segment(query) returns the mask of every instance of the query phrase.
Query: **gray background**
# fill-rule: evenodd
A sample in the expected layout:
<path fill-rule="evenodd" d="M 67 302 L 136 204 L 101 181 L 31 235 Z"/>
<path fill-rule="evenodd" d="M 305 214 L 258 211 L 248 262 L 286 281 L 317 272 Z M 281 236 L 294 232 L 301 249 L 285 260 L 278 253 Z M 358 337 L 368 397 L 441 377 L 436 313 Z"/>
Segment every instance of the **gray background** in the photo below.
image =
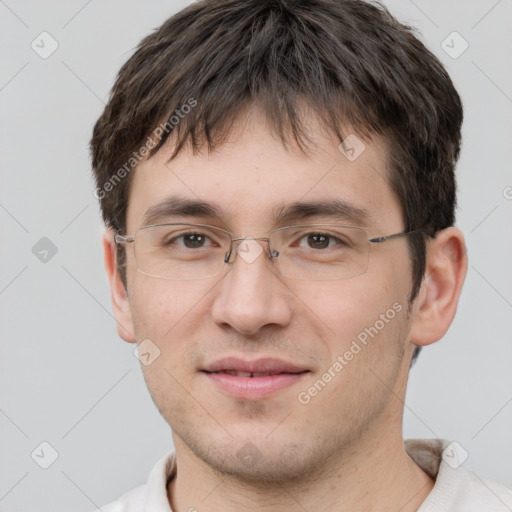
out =
<path fill-rule="evenodd" d="M 87 146 L 94 122 L 102 110 L 117 71 L 141 38 L 186 4 L 174 1 L 123 2 L 119 0 L 22 1 L 0 1 L 0 40 L 2 55 L 0 74 L 1 156 L 0 218 L 1 237 L 0 296 L 2 355 L 0 362 L 0 511 L 87 511 L 112 500 L 125 491 L 145 481 L 155 461 L 173 447 L 170 430 L 153 405 L 133 351 L 134 347 L 117 338 L 100 246 L 102 226 L 93 190 Z M 464 144 L 458 168 L 459 190 L 458 226 L 466 233 L 470 265 L 456 318 L 445 339 L 424 350 L 411 374 L 404 416 L 404 437 L 440 437 L 458 441 L 470 455 L 464 465 L 481 476 L 512 487 L 512 374 L 511 370 L 512 254 L 512 175 L 510 166 L 512 96 L 511 39 L 512 1 L 399 1 L 385 3 L 399 19 L 420 28 L 422 38 L 447 67 L 465 103 Z M 43 30 L 49 32 L 60 47 L 45 60 L 30 46 Z M 469 48 L 456 59 L 448 55 L 440 44 L 455 30 L 469 43 Z M 45 236 L 57 247 L 57 253 L 42 263 L 31 250 Z M 59 453 L 56 461 L 46 470 L 36 464 L 51 462 L 51 450 L 39 445 L 45 440 Z M 460 41 L 453 42 L 454 51 L 460 49 Z"/>

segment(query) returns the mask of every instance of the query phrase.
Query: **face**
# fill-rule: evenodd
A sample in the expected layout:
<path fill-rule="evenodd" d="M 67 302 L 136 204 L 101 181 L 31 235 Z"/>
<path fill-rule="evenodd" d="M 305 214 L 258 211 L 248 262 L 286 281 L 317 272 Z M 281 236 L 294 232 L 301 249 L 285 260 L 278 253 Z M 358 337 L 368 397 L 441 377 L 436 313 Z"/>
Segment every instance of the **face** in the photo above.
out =
<path fill-rule="evenodd" d="M 410 359 L 409 326 L 407 297 L 411 287 L 411 271 L 406 238 L 371 245 L 368 269 L 363 275 L 345 279 L 316 281 L 289 279 L 274 271 L 266 250 L 250 264 L 238 254 L 222 275 L 199 280 L 172 281 L 151 277 L 137 271 L 132 245 L 127 245 L 127 274 L 130 323 L 137 340 L 151 339 L 161 353 L 150 365 L 141 367 L 154 402 L 172 429 L 176 448 L 211 467 L 246 479 L 279 481 L 299 476 L 350 449 L 362 436 L 374 431 L 381 440 L 388 430 L 401 427 L 402 408 L 392 393 L 403 394 Z M 205 151 L 194 156 L 187 147 L 171 163 L 165 150 L 139 165 L 133 176 L 127 212 L 127 234 L 134 234 L 148 209 L 171 196 L 214 203 L 222 213 L 222 219 L 207 216 L 165 217 L 160 222 L 188 222 L 214 225 L 229 230 L 233 237 L 266 237 L 272 229 L 295 224 L 334 223 L 333 218 L 320 215 L 277 223 L 272 220 L 272 210 L 296 202 L 321 202 L 338 199 L 367 211 L 366 227 L 369 237 L 393 234 L 404 230 L 400 206 L 390 189 L 385 168 L 385 147 L 377 140 L 367 142 L 364 152 L 352 162 L 338 149 L 338 143 L 312 122 L 309 135 L 315 140 L 307 156 L 287 148 L 269 133 L 263 117 L 255 110 L 238 122 L 229 140 L 209 155 Z M 278 358 L 308 371 L 284 387 L 261 398 L 234 396 L 221 387 L 203 371 L 207 365 L 225 356 L 249 360 Z M 360 225 L 353 219 L 340 217 L 338 224 Z"/>

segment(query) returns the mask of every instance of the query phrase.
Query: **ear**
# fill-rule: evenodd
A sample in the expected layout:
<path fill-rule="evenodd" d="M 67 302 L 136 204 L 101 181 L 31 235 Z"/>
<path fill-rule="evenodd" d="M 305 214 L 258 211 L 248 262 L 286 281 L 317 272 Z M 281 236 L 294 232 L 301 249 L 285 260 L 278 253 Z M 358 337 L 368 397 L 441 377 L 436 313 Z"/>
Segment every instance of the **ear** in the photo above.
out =
<path fill-rule="evenodd" d="M 423 346 L 431 344 L 439 340 L 447 331 L 455 315 L 460 294 L 467 270 L 467 257 L 464 237 L 461 231 L 453 226 L 438 232 L 434 239 L 427 242 L 426 266 L 425 276 L 414 306 L 411 321 L 410 342 L 418 346 Z"/>
<path fill-rule="evenodd" d="M 103 233 L 102 240 L 104 255 L 104 262 L 106 271 L 110 286 L 112 305 L 118 333 L 121 338 L 126 341 L 132 343 L 136 342 L 135 334 L 129 299 L 118 271 L 116 260 L 116 245 L 114 239 L 114 230 L 108 229 Z"/>

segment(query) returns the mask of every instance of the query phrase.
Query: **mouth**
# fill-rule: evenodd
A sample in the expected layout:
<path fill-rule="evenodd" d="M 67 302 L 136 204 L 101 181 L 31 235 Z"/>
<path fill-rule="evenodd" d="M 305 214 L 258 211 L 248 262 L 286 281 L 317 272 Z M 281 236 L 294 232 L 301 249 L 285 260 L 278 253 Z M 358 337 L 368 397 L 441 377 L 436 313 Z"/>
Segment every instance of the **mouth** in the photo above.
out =
<path fill-rule="evenodd" d="M 217 391 L 231 398 L 254 400 L 272 397 L 279 392 L 283 393 L 286 388 L 290 388 L 298 383 L 311 371 L 303 366 L 283 359 L 271 357 L 262 357 L 253 361 L 239 356 L 231 356 L 222 358 L 207 364 L 201 371 Z"/>

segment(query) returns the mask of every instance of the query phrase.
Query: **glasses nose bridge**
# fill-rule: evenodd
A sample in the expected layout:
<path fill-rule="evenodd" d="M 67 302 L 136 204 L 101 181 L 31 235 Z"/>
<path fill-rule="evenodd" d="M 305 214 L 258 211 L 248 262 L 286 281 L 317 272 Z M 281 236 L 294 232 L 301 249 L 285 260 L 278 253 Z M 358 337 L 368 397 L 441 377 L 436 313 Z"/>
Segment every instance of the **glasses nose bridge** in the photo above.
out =
<path fill-rule="evenodd" d="M 238 245 L 242 242 L 246 240 L 263 241 L 267 242 L 268 251 L 268 255 L 271 259 L 279 254 L 277 251 L 272 252 L 272 248 L 270 246 L 270 237 L 253 237 L 249 235 L 244 237 L 231 238 L 230 244 L 230 248 L 228 252 L 225 256 L 224 261 L 226 264 L 231 259 L 231 255 L 236 244 Z"/>

